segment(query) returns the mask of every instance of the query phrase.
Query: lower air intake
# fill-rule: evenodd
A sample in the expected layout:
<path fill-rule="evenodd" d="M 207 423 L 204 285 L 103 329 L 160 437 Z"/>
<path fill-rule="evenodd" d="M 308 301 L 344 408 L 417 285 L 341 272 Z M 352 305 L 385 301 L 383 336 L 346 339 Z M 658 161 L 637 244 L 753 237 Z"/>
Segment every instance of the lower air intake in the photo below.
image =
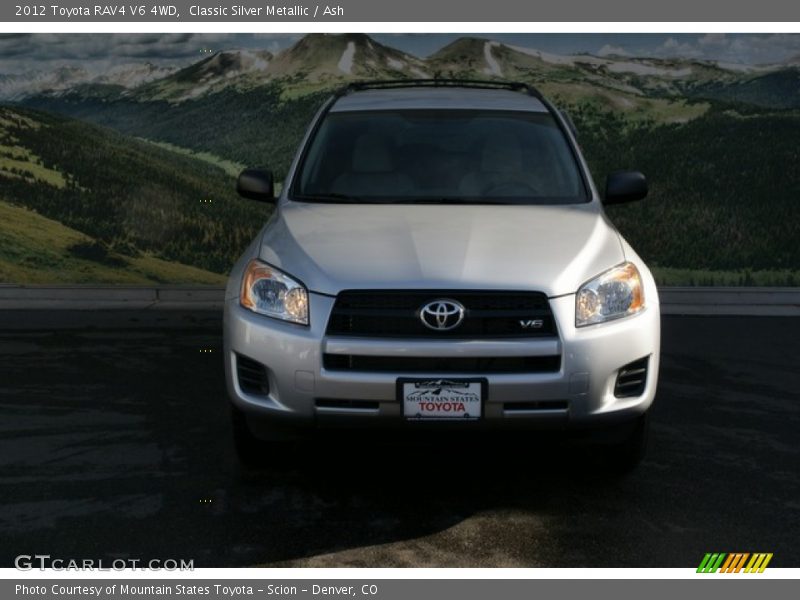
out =
<path fill-rule="evenodd" d="M 642 395 L 646 386 L 649 358 L 648 356 L 626 365 L 620 369 L 618 373 L 614 391 L 615 397 L 620 398 L 636 397 Z"/>
<path fill-rule="evenodd" d="M 269 382 L 266 367 L 260 363 L 252 359 L 237 354 L 236 359 L 237 373 L 239 386 L 242 391 L 248 394 L 262 396 L 266 396 L 270 394 Z"/>

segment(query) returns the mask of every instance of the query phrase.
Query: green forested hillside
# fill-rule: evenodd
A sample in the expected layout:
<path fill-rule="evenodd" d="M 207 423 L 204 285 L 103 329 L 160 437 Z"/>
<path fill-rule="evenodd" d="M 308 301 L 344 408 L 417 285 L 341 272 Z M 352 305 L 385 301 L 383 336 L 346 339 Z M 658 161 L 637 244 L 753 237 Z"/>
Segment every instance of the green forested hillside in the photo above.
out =
<path fill-rule="evenodd" d="M 795 109 L 800 108 L 800 67 L 795 67 L 755 76 L 735 82 L 727 84 L 716 81 L 707 82 L 687 90 L 687 94 L 693 97 L 715 99 L 732 102 L 737 102 L 775 109 Z"/>
<path fill-rule="evenodd" d="M 233 177 L 218 167 L 103 128 L 72 119 L 22 108 L 0 107 L 0 187 L 2 200 L 34 211 L 88 237 L 67 249 L 72 256 L 126 269 L 115 257 L 137 258 L 151 256 L 188 265 L 216 273 L 225 273 L 268 216 L 269 207 L 242 200 L 235 194 Z M 12 225 L 0 221 L 0 232 Z"/>
<path fill-rule="evenodd" d="M 176 104 L 163 100 L 143 102 L 127 98 L 107 102 L 90 98 L 66 95 L 61 97 L 37 97 L 28 101 L 26 105 L 51 112 L 57 112 L 112 128 L 124 133 L 210 153 L 235 162 L 253 166 L 266 164 L 282 177 L 288 169 L 300 139 L 314 113 L 328 95 L 329 91 L 310 94 L 291 99 L 282 98 L 283 87 L 278 83 L 273 82 L 260 87 L 241 92 L 234 89 L 226 89 L 215 94 Z"/>
<path fill-rule="evenodd" d="M 150 253 L 123 254 L 107 248 L 97 240 L 26 208 L 8 203 L 0 199 L 0 283 L 48 284 L 115 283 L 132 285 L 162 283 L 175 284 L 224 285 L 224 276 L 184 264 L 163 260 Z"/>
<path fill-rule="evenodd" d="M 636 204 L 608 207 L 608 214 L 640 254 L 653 265 L 689 269 L 724 270 L 800 270 L 800 148 L 800 113 L 782 112 L 743 115 L 731 110 L 715 110 L 686 124 L 641 125 L 632 126 L 612 113 L 595 113 L 577 110 L 574 115 L 581 133 L 580 138 L 598 185 L 602 186 L 606 173 L 618 168 L 636 168 L 647 174 L 651 192 L 646 200 Z"/>

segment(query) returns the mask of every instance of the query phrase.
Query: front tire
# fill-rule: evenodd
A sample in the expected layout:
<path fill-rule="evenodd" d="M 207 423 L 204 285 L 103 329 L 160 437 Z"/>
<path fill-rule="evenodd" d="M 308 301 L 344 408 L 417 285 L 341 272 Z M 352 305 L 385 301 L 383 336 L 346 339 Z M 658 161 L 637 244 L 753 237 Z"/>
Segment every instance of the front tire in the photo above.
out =
<path fill-rule="evenodd" d="M 646 412 L 634 422 L 631 429 L 623 435 L 622 439 L 603 447 L 604 461 L 609 470 L 614 474 L 623 475 L 630 473 L 639 465 L 646 455 L 649 439 L 649 416 Z"/>
<path fill-rule="evenodd" d="M 240 410 L 231 406 L 231 414 L 234 446 L 237 457 L 241 465 L 248 468 L 262 468 L 267 465 L 268 457 L 274 454 L 273 443 L 261 440 L 253 434 L 248 424 L 246 415 Z"/>

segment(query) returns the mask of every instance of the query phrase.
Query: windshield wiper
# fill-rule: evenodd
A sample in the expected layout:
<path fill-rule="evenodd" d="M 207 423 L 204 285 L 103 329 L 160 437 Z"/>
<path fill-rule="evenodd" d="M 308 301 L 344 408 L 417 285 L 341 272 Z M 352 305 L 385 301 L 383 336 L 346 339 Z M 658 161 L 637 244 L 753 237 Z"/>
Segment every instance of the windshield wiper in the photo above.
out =
<path fill-rule="evenodd" d="M 407 198 L 399 201 L 403 203 L 416 204 L 452 204 L 465 205 L 488 204 L 516 204 L 512 201 L 488 198 L 476 198 L 470 199 L 458 197 L 423 197 L 419 198 Z"/>
<path fill-rule="evenodd" d="M 518 204 L 522 203 L 513 200 L 490 198 L 436 197 L 409 197 L 387 198 L 372 198 L 339 193 L 328 193 L 324 194 L 302 195 L 295 196 L 295 200 L 310 202 L 345 203 L 358 204 L 443 204 L 466 205 L 493 204 L 499 205 Z"/>
<path fill-rule="evenodd" d="M 303 195 L 296 196 L 297 200 L 312 202 L 350 203 L 361 203 L 365 201 L 362 198 L 346 194 L 338 193 L 325 193 L 327 194 Z"/>

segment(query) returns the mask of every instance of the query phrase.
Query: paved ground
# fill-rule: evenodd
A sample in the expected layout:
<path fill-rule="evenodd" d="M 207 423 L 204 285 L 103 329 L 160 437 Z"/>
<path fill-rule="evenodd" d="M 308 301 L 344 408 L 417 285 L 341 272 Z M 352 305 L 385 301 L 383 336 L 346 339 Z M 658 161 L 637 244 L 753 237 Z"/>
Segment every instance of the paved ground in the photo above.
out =
<path fill-rule="evenodd" d="M 220 355 L 220 322 L 212 313 L 56 313 L 9 311 L 0 314 L 0 566 L 10 566 L 16 554 L 45 553 L 64 558 L 194 558 L 196 566 L 241 566 L 263 564 L 334 566 L 695 566 L 706 551 L 774 551 L 773 567 L 800 565 L 800 318 L 664 317 L 662 374 L 649 458 L 632 476 L 612 481 L 580 465 L 581 453 L 564 447 L 516 442 L 460 446 L 461 460 L 417 460 L 420 456 L 437 457 L 453 450 L 445 444 L 405 445 L 359 441 L 314 446 L 288 465 L 248 474 L 238 469 L 231 447 Z"/>

